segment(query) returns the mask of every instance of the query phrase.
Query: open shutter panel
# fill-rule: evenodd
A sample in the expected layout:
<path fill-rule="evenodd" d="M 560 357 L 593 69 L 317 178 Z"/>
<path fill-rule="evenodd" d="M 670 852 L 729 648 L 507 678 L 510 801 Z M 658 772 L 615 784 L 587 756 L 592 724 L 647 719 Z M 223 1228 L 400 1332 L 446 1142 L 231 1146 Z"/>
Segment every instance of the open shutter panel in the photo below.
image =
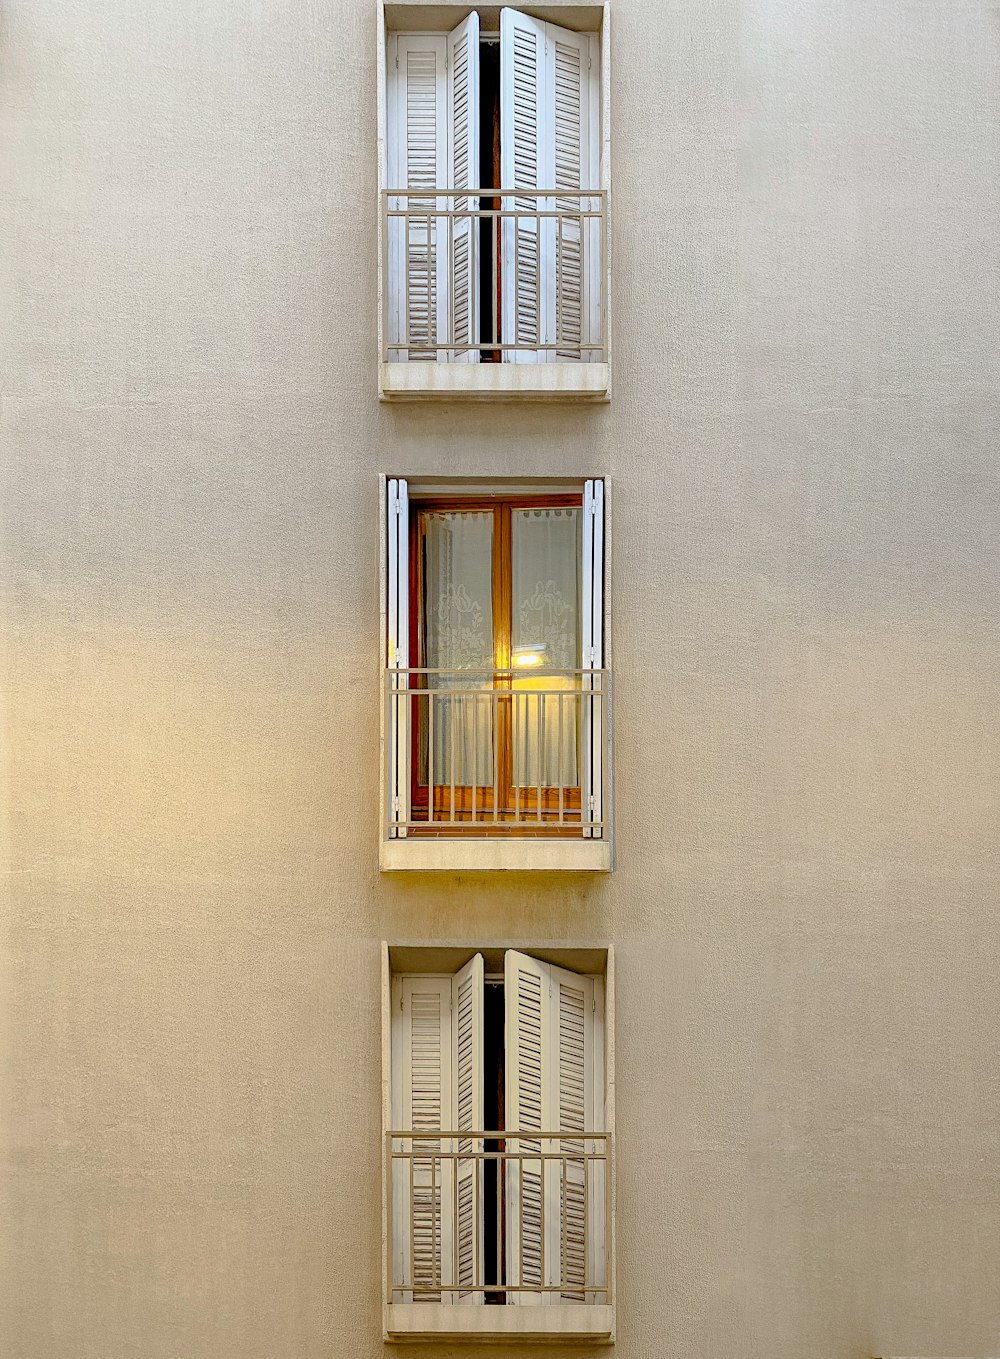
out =
<path fill-rule="evenodd" d="M 545 23 L 505 7 L 500 13 L 501 111 L 501 179 L 503 189 L 535 189 L 551 187 L 547 179 L 549 171 L 546 154 Z M 502 338 L 525 349 L 505 349 L 505 361 L 524 363 L 544 360 L 545 355 L 534 347 L 542 342 L 544 293 L 542 253 L 545 245 L 538 218 L 533 215 L 542 205 L 536 195 L 504 197 L 501 204 L 505 212 L 519 211 L 529 215 L 502 218 Z"/>
<path fill-rule="evenodd" d="M 447 220 L 435 214 L 449 206 L 447 199 L 435 195 L 433 191 L 447 189 L 449 132 L 447 60 L 447 36 L 442 34 L 408 33 L 395 35 L 395 63 L 390 65 L 389 168 L 390 189 L 408 190 L 406 196 L 390 197 L 390 207 L 407 209 L 406 218 L 390 218 L 390 343 L 412 347 L 389 350 L 390 361 L 431 360 L 441 357 L 434 347 L 445 342 L 450 303 Z"/>
<path fill-rule="evenodd" d="M 553 186 L 557 189 L 577 190 L 594 187 L 589 171 L 589 140 L 590 37 L 547 24 L 547 75 L 553 110 Z M 577 193 L 555 199 L 554 205 L 560 214 L 550 225 L 554 237 L 552 289 L 554 293 L 553 340 L 559 347 L 550 357 L 555 360 L 580 360 L 583 356 L 582 345 L 589 332 L 585 314 L 586 300 L 584 252 L 591 246 L 591 229 L 579 215 L 583 203 Z"/>
<path fill-rule="evenodd" d="M 389 727 L 386 736 L 388 747 L 388 821 L 390 839 L 404 836 L 408 810 L 410 788 L 407 707 L 409 624 L 409 534 L 407 482 L 403 479 L 388 479 L 387 484 L 386 523 L 387 529 L 387 619 L 386 664 L 390 672 Z"/>
<path fill-rule="evenodd" d="M 545 1122 L 550 1109 L 543 1090 L 551 1063 L 548 1051 L 548 972 L 544 963 L 511 950 L 505 953 L 504 978 L 505 1000 L 505 1119 L 507 1151 L 522 1156 L 539 1155 L 543 1149 L 541 1140 L 524 1134 L 551 1130 Z M 506 1282 L 515 1289 L 543 1285 L 543 1162 L 528 1160 L 506 1162 L 505 1186 L 506 1204 Z M 507 1302 L 516 1305 L 540 1305 L 546 1295 L 529 1292 L 508 1292 Z"/>
<path fill-rule="evenodd" d="M 585 481 L 582 544 L 582 654 L 584 702 L 583 745 L 583 804 L 584 836 L 588 838 L 607 838 L 604 826 L 604 728 L 607 718 L 604 676 L 587 676 L 586 671 L 602 671 L 604 658 L 603 620 L 604 611 L 604 483 L 600 478 Z"/>
<path fill-rule="evenodd" d="M 561 215 L 505 219 L 503 238 L 503 298 L 504 338 L 520 344 L 552 347 L 506 352 L 512 362 L 539 362 L 588 358 L 582 346 L 592 333 L 591 303 L 598 227 L 579 218 L 580 208 L 590 206 L 575 193 L 560 197 L 557 191 L 595 188 L 598 181 L 596 116 L 598 107 L 594 61 L 597 39 L 504 8 L 501 12 L 501 163 L 503 188 L 555 189 L 555 197 L 512 197 L 504 200 L 504 208 Z"/>
<path fill-rule="evenodd" d="M 454 1107 L 455 1131 L 483 1132 L 484 1113 L 483 1042 L 484 968 L 482 955 L 477 954 L 454 978 L 452 984 L 452 1007 L 455 1084 Z M 484 1164 L 475 1154 L 483 1152 L 483 1138 L 459 1139 L 455 1148 L 459 1156 L 454 1163 L 456 1215 L 456 1254 L 454 1280 L 458 1287 L 452 1298 L 456 1303 L 483 1303 L 483 1291 L 474 1287 L 484 1282 L 483 1186 Z"/>
<path fill-rule="evenodd" d="M 479 16 L 474 10 L 447 38 L 448 64 L 448 102 L 450 145 L 450 185 L 456 195 L 448 200 L 448 207 L 459 213 L 478 211 L 479 200 L 477 195 L 463 195 L 458 191 L 480 188 L 479 143 Z M 453 317 L 450 331 L 455 347 L 447 357 L 459 362 L 479 362 L 479 350 L 466 347 L 479 342 L 478 272 L 479 252 L 478 218 L 468 215 L 450 219 L 449 247 Z"/>
<path fill-rule="evenodd" d="M 400 1139 L 393 1149 L 413 1154 L 413 1158 L 393 1161 L 394 1277 L 406 1288 L 403 1301 L 441 1301 L 443 1288 L 453 1282 L 454 1234 L 454 1184 L 446 1162 L 441 1159 L 441 1131 L 450 1131 L 454 1113 L 454 1072 L 452 1030 L 452 979 L 414 976 L 394 980 L 393 1111 L 398 1130 L 418 1134 L 412 1139 Z"/>
<path fill-rule="evenodd" d="M 557 1287 L 553 1293 L 509 1293 L 508 1300 L 519 1305 L 586 1301 L 603 1278 L 603 1172 L 583 1160 L 583 1152 L 595 1149 L 581 1134 L 599 1131 L 598 1121 L 603 1119 L 603 1028 L 598 1034 L 596 1017 L 598 992 L 603 1020 L 603 991 L 599 981 L 509 950 L 505 957 L 507 1126 L 511 1131 L 580 1134 L 559 1139 L 508 1138 L 508 1149 L 530 1156 L 534 1152 L 557 1156 L 551 1160 L 507 1163 L 508 1283 Z"/>

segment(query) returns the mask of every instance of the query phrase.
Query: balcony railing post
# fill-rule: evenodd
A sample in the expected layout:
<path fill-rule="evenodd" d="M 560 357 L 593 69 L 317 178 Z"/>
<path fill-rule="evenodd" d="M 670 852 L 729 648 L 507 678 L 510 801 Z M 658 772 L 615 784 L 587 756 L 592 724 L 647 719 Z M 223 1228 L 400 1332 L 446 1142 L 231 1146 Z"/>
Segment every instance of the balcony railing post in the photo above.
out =
<path fill-rule="evenodd" d="M 387 1133 L 385 1141 L 385 1166 L 384 1170 L 386 1225 L 385 1265 L 386 1269 L 386 1300 L 390 1305 L 394 1300 L 394 1258 L 394 1225 L 393 1200 L 395 1191 L 391 1133 Z"/>

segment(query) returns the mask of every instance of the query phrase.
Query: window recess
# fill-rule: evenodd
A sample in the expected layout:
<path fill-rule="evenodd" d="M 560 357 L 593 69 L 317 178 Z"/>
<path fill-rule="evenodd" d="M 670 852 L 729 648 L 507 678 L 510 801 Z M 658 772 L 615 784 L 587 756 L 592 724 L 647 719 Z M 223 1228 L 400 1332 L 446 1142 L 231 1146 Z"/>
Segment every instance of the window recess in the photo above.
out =
<path fill-rule="evenodd" d="M 596 478 L 558 492 L 527 492 L 497 484 L 486 492 L 411 495 L 404 478 L 386 482 L 386 562 L 385 741 L 386 837 L 390 839 L 609 841 L 608 748 L 608 673 L 604 665 L 604 483 Z"/>
<path fill-rule="evenodd" d="M 572 1334 L 607 1338 L 612 1328 L 611 1143 L 606 1106 L 605 977 L 516 950 L 475 952 L 463 965 L 447 972 L 392 975 L 390 990 L 390 1127 L 386 1130 L 387 1331 L 465 1334 Z"/>
<path fill-rule="evenodd" d="M 484 10 L 495 32 L 473 11 L 445 32 L 389 31 L 386 36 L 385 181 L 383 195 L 383 277 L 382 364 L 442 364 L 472 367 L 515 365 L 607 365 L 606 302 L 607 263 L 606 200 L 602 185 L 601 40 L 597 31 L 580 32 L 511 8 Z M 510 392 L 606 395 L 606 374 L 576 382 L 571 374 L 540 374 L 509 383 Z M 469 395 L 503 388 L 483 372 L 451 376 Z M 439 379 L 412 373 L 393 376 L 413 393 L 444 391 Z M 596 30 L 604 16 L 600 6 L 594 8 Z"/>

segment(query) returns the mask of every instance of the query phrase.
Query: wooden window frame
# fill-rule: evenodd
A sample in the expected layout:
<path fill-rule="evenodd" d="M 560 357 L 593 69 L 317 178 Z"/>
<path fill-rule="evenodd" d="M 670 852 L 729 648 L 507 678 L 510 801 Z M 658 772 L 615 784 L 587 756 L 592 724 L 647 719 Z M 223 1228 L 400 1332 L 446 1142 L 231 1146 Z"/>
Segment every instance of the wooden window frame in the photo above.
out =
<path fill-rule="evenodd" d="M 514 511 L 542 508 L 575 508 L 584 514 L 582 491 L 537 495 L 468 497 L 464 496 L 423 497 L 412 499 L 409 529 L 409 646 L 419 668 L 425 666 L 423 548 L 425 518 L 430 513 L 469 512 L 492 512 L 494 516 L 492 565 L 493 673 L 494 691 L 512 693 L 512 520 Z M 494 822 L 493 784 L 476 787 L 474 799 L 472 785 L 455 786 L 454 816 L 469 815 L 468 828 L 451 826 L 437 829 L 429 819 L 426 828 L 410 826 L 410 834 L 453 837 L 457 834 L 557 837 L 579 837 L 582 800 L 580 786 L 562 788 L 562 814 L 576 818 L 567 825 L 546 825 L 541 817 L 560 812 L 560 789 L 543 789 L 540 812 L 536 786 L 515 789 L 513 777 L 512 705 L 501 701 L 497 706 L 499 728 L 494 743 L 494 758 L 497 764 L 496 783 L 502 804 Z M 420 699 L 413 698 L 410 805 L 413 813 L 428 815 L 429 786 L 420 783 Z M 439 785 L 433 809 L 451 814 L 452 807 L 450 785 Z M 512 821 L 516 808 L 521 814 L 540 815 L 537 826 Z M 484 816 L 473 821 L 473 811 Z"/>

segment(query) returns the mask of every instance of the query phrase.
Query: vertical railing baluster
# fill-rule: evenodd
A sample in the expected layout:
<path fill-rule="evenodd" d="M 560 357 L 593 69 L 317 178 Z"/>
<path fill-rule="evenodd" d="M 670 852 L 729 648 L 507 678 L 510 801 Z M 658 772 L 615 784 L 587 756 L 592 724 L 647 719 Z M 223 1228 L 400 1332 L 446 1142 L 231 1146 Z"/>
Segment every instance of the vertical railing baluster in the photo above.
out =
<path fill-rule="evenodd" d="M 559 1163 L 560 1169 L 560 1265 L 558 1282 L 562 1290 L 564 1285 L 568 1282 L 567 1265 L 568 1250 L 567 1243 L 567 1161 L 564 1149 Z"/>
<path fill-rule="evenodd" d="M 428 687 L 427 691 L 428 707 L 428 822 L 434 822 L 434 694 L 431 688 L 430 676 L 428 676 Z"/>
<path fill-rule="evenodd" d="M 456 694 L 449 700 L 450 726 L 450 758 L 449 763 L 450 785 L 450 821 L 453 826 L 456 820 L 455 811 L 455 793 L 456 785 L 455 766 L 457 754 L 457 744 L 455 732 L 455 717 L 458 705 L 462 701 L 463 695 Z"/>
<path fill-rule="evenodd" d="M 499 733 L 500 729 L 499 716 L 499 694 L 495 687 L 491 691 L 492 732 L 491 744 L 492 750 L 493 774 L 493 821 L 496 825 L 499 820 Z"/>
<path fill-rule="evenodd" d="M 450 1160 L 452 1171 L 452 1209 L 453 1267 L 452 1280 L 458 1290 L 457 1298 L 461 1296 L 460 1289 L 462 1283 L 460 1267 L 459 1242 L 460 1242 L 461 1224 L 459 1196 L 459 1175 L 460 1161 L 459 1156 L 453 1154 Z M 453 1152 L 460 1151 L 461 1144 L 452 1143 Z M 442 1202 L 444 1197 L 442 1193 Z"/>
<path fill-rule="evenodd" d="M 395 1189 L 394 1163 L 391 1133 L 387 1133 L 385 1141 L 386 1164 L 385 1168 L 386 1190 L 386 1301 L 390 1304 L 394 1301 L 395 1263 L 393 1205 Z"/>
<path fill-rule="evenodd" d="M 544 333 L 542 321 L 542 313 L 541 240 L 543 225 L 543 220 L 538 210 L 541 202 L 536 198 L 535 202 L 536 206 L 535 259 L 536 324 L 537 330 L 535 341 L 536 348 L 541 354 L 541 347 L 544 342 L 542 337 Z"/>
<path fill-rule="evenodd" d="M 437 1159 L 432 1152 L 430 1159 L 431 1175 L 430 1197 L 431 1217 L 431 1287 L 439 1292 L 443 1281 L 443 1263 L 440 1257 L 440 1235 L 438 1231 L 437 1188 L 436 1166 Z"/>
<path fill-rule="evenodd" d="M 502 1207 L 504 1200 L 502 1189 L 502 1178 L 505 1172 L 503 1157 L 498 1147 L 495 1160 L 496 1172 L 496 1268 L 498 1289 L 501 1284 L 506 1283 L 506 1260 L 503 1254 L 504 1249 L 503 1232 L 503 1218 Z M 505 1291 L 504 1296 L 506 1301 L 508 1296 Z"/>
<path fill-rule="evenodd" d="M 565 745 L 564 738 L 564 702 L 566 695 L 561 690 L 558 695 L 558 703 L 557 707 L 558 715 L 558 776 L 559 780 L 558 793 L 558 822 L 561 827 L 564 823 L 565 817 L 565 792 L 567 771 L 563 766 Z"/>
<path fill-rule="evenodd" d="M 543 690 L 536 695 L 536 735 L 538 749 L 537 754 L 537 785 L 536 820 L 540 825 L 542 821 L 542 788 L 544 777 L 545 744 L 544 739 L 544 725 L 543 721 L 545 694 Z"/>
<path fill-rule="evenodd" d="M 472 770 L 473 776 L 471 790 L 471 805 L 470 820 L 473 825 L 476 821 L 476 805 L 479 769 L 479 763 L 478 759 L 479 695 L 473 694 L 473 766 Z"/>
<path fill-rule="evenodd" d="M 511 773 L 514 773 L 514 826 L 520 826 L 520 784 L 518 780 L 518 774 L 514 770 L 514 764 L 520 737 L 520 723 L 518 719 L 518 699 L 523 699 L 524 695 L 515 691 L 511 693 L 511 727 Z M 519 777 L 524 777 L 521 771 Z"/>
<path fill-rule="evenodd" d="M 549 1162 L 539 1158 L 539 1241 L 540 1245 L 539 1254 L 539 1268 L 538 1287 L 544 1288 L 547 1280 L 546 1263 L 546 1237 L 548 1228 L 547 1213 L 547 1208 L 549 1169 Z M 539 1139 L 538 1146 L 540 1158 L 544 1155 L 545 1141 Z M 542 1301 L 546 1300 L 543 1293 Z"/>
<path fill-rule="evenodd" d="M 593 1290 L 588 1287 L 590 1276 L 590 1258 L 592 1247 L 590 1217 L 590 1190 L 593 1161 L 585 1154 L 582 1164 L 583 1174 L 583 1234 L 584 1256 L 584 1273 L 583 1282 L 585 1303 L 590 1301 Z"/>
<path fill-rule="evenodd" d="M 410 1142 L 410 1155 L 408 1161 L 409 1189 L 409 1210 L 408 1214 L 409 1230 L 409 1279 L 411 1298 L 416 1284 L 415 1249 L 415 1163 L 413 1153 L 415 1149 L 415 1145 L 411 1137 Z"/>

